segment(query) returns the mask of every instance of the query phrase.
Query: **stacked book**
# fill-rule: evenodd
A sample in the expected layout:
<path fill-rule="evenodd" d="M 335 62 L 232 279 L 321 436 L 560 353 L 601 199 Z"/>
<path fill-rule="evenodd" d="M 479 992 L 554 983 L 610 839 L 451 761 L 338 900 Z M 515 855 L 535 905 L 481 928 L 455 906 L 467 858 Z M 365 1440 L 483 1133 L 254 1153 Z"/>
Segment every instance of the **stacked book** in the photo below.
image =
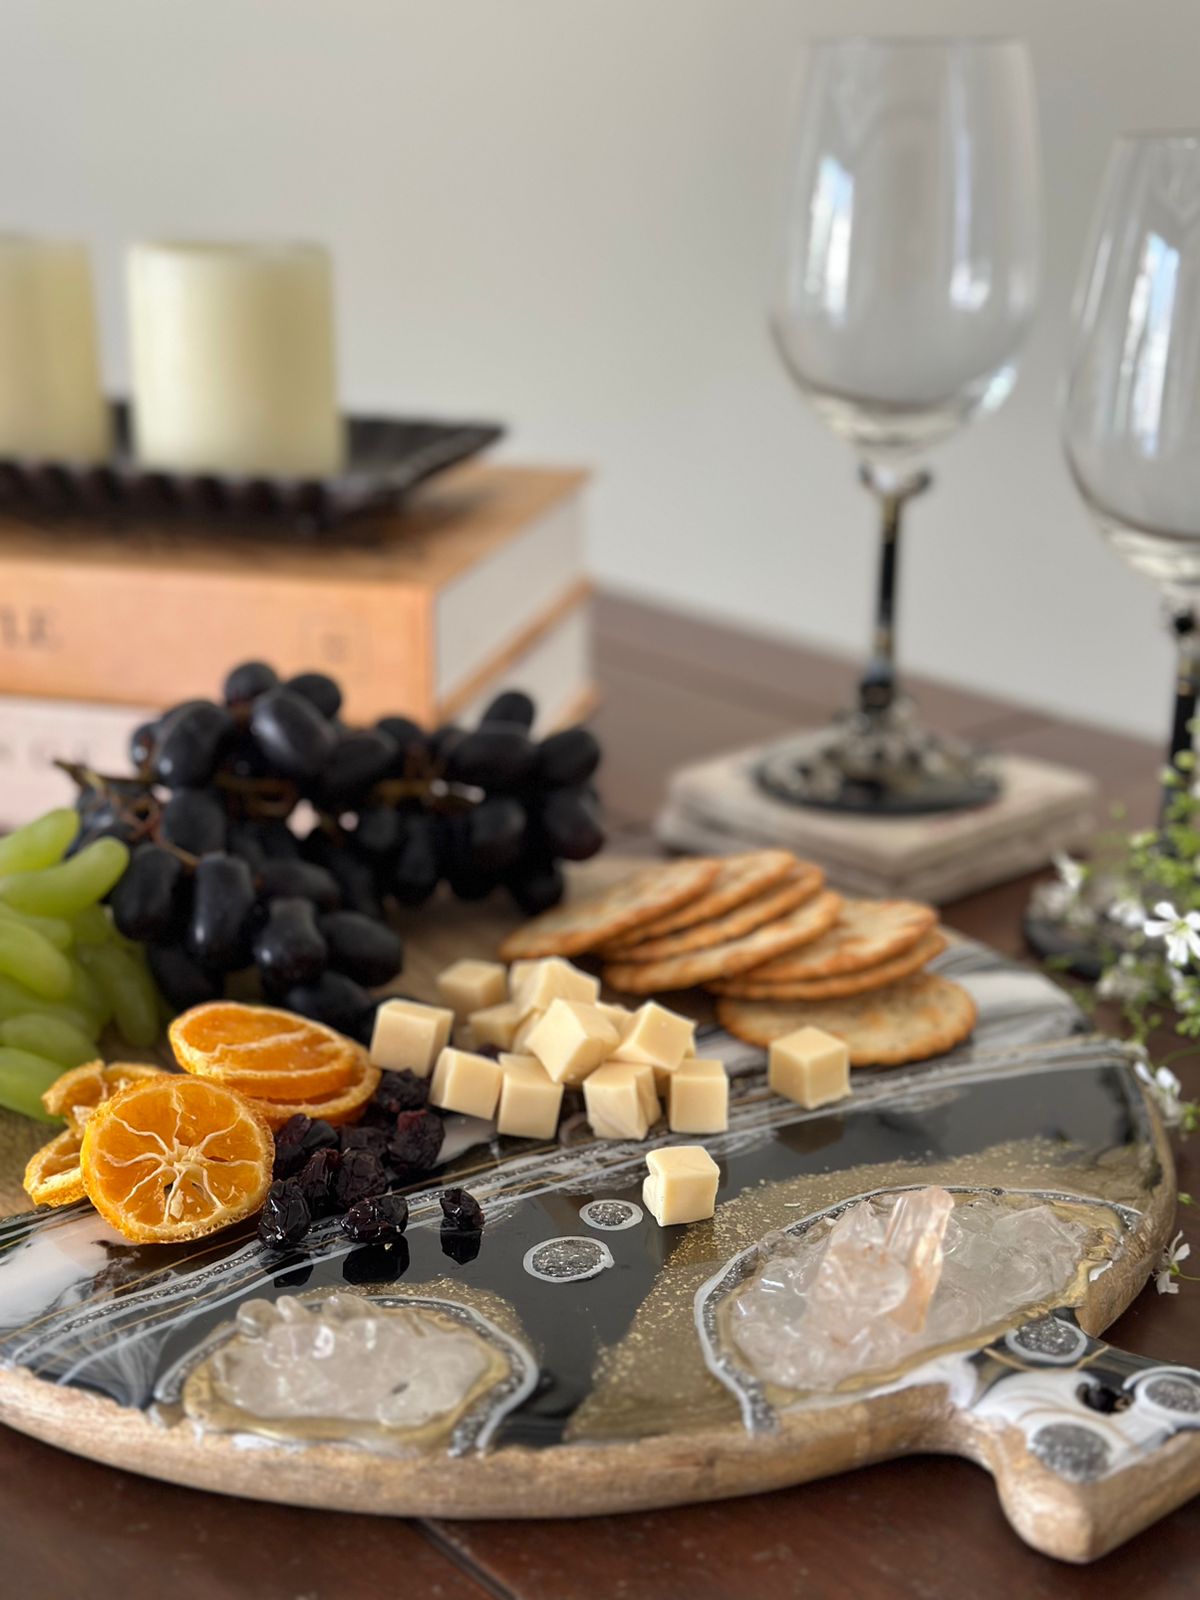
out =
<path fill-rule="evenodd" d="M 343 684 L 347 719 L 363 723 L 388 712 L 408 715 L 430 727 L 445 721 L 471 722 L 502 686 L 525 688 L 538 703 L 541 731 L 584 716 L 594 703 L 583 535 L 583 473 L 473 465 L 448 474 L 394 514 L 348 525 L 341 537 L 312 542 L 243 536 L 177 521 L 111 529 L 92 521 L 41 522 L 0 516 L 0 827 L 9 827 L 71 797 L 73 787 L 51 764 L 57 756 L 117 773 L 127 771 L 130 730 L 168 704 L 216 694 L 227 668 L 245 658 L 265 659 L 286 675 L 305 670 L 327 670 Z"/>

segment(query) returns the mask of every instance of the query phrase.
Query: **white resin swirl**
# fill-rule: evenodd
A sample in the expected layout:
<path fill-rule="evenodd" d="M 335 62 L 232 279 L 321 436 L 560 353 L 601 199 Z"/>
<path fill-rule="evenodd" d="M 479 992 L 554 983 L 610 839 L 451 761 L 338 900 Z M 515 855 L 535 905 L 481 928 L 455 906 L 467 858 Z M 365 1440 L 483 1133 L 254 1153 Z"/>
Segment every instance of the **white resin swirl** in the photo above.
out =
<path fill-rule="evenodd" d="M 761 1380 L 795 1390 L 829 1390 L 849 1379 L 902 1366 L 924 1352 L 951 1345 L 1017 1316 L 1023 1308 L 1054 1303 L 1074 1280 L 1091 1231 L 1042 1203 L 1018 1204 L 986 1194 L 955 1198 L 940 1187 L 868 1198 L 848 1207 L 835 1221 L 822 1221 L 800 1234 L 781 1234 L 762 1243 L 760 1271 L 732 1301 L 730 1333 L 741 1355 Z"/>
<path fill-rule="evenodd" d="M 362 1298 L 338 1293 L 309 1308 L 294 1297 L 246 1302 L 237 1313 L 238 1336 L 212 1358 L 214 1390 L 228 1405 L 255 1417 L 271 1420 L 317 1418 L 378 1424 L 392 1428 L 418 1428 L 456 1411 L 466 1400 L 492 1364 L 488 1346 L 468 1328 L 453 1328 L 417 1309 L 373 1307 Z"/>

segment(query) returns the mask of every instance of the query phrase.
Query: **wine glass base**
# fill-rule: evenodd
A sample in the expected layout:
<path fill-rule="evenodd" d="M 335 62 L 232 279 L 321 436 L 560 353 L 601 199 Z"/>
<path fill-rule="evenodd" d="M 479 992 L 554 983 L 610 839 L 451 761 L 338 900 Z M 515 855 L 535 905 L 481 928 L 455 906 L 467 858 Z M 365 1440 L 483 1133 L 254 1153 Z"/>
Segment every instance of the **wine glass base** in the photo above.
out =
<path fill-rule="evenodd" d="M 1032 906 L 1024 913 L 1022 927 L 1026 941 L 1041 960 L 1052 963 L 1056 970 L 1093 984 L 1112 960 L 1111 941 L 1101 937 L 1095 929 L 1090 932 L 1073 926 L 1068 921 L 1037 913 Z"/>
<path fill-rule="evenodd" d="M 933 733 L 918 722 L 911 702 L 901 698 L 882 711 L 845 713 L 829 730 L 796 736 L 768 750 L 753 769 L 758 785 L 774 798 L 793 805 L 871 816 L 897 816 L 945 812 L 981 806 L 997 798 L 1002 787 L 984 754 L 957 739 Z"/>

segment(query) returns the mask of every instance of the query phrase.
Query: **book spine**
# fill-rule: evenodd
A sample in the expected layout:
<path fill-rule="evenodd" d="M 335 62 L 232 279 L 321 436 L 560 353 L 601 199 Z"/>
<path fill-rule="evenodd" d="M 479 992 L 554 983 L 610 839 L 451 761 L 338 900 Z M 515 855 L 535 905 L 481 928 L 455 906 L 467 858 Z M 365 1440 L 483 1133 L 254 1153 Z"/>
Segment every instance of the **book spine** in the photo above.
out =
<path fill-rule="evenodd" d="M 349 718 L 363 722 L 392 711 L 428 722 L 434 715 L 432 594 L 416 587 L 339 581 L 333 558 L 327 583 L 257 573 L 249 560 L 235 572 L 171 571 L 13 558 L 0 562 L 0 694 L 163 707 L 186 698 L 216 694 L 227 668 L 246 658 L 268 659 L 285 675 L 305 670 L 327 670 L 343 684 Z"/>

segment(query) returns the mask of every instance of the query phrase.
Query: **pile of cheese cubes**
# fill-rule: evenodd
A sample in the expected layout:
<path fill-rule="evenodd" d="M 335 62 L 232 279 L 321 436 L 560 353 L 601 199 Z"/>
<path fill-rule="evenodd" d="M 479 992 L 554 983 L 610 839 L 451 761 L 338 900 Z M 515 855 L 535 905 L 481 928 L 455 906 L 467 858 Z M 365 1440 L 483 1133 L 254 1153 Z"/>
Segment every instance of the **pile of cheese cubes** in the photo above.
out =
<path fill-rule="evenodd" d="M 723 1063 L 694 1057 L 695 1023 L 651 1001 L 634 1010 L 599 1002 L 599 981 L 560 958 L 516 962 L 509 971 L 497 963 L 462 959 L 445 970 L 437 981 L 444 1008 L 403 1000 L 388 1000 L 378 1009 L 370 1059 L 379 1067 L 432 1076 L 429 1100 L 437 1108 L 495 1120 L 499 1134 L 548 1139 L 556 1133 L 565 1088 L 582 1088 L 587 1119 L 598 1138 L 643 1139 L 665 1109 L 670 1131 L 697 1134 L 724 1132 L 728 1121 L 728 1079 Z M 465 1022 L 474 1049 L 451 1046 L 452 1032 Z M 477 1052 L 480 1046 L 498 1050 L 498 1060 Z"/>

